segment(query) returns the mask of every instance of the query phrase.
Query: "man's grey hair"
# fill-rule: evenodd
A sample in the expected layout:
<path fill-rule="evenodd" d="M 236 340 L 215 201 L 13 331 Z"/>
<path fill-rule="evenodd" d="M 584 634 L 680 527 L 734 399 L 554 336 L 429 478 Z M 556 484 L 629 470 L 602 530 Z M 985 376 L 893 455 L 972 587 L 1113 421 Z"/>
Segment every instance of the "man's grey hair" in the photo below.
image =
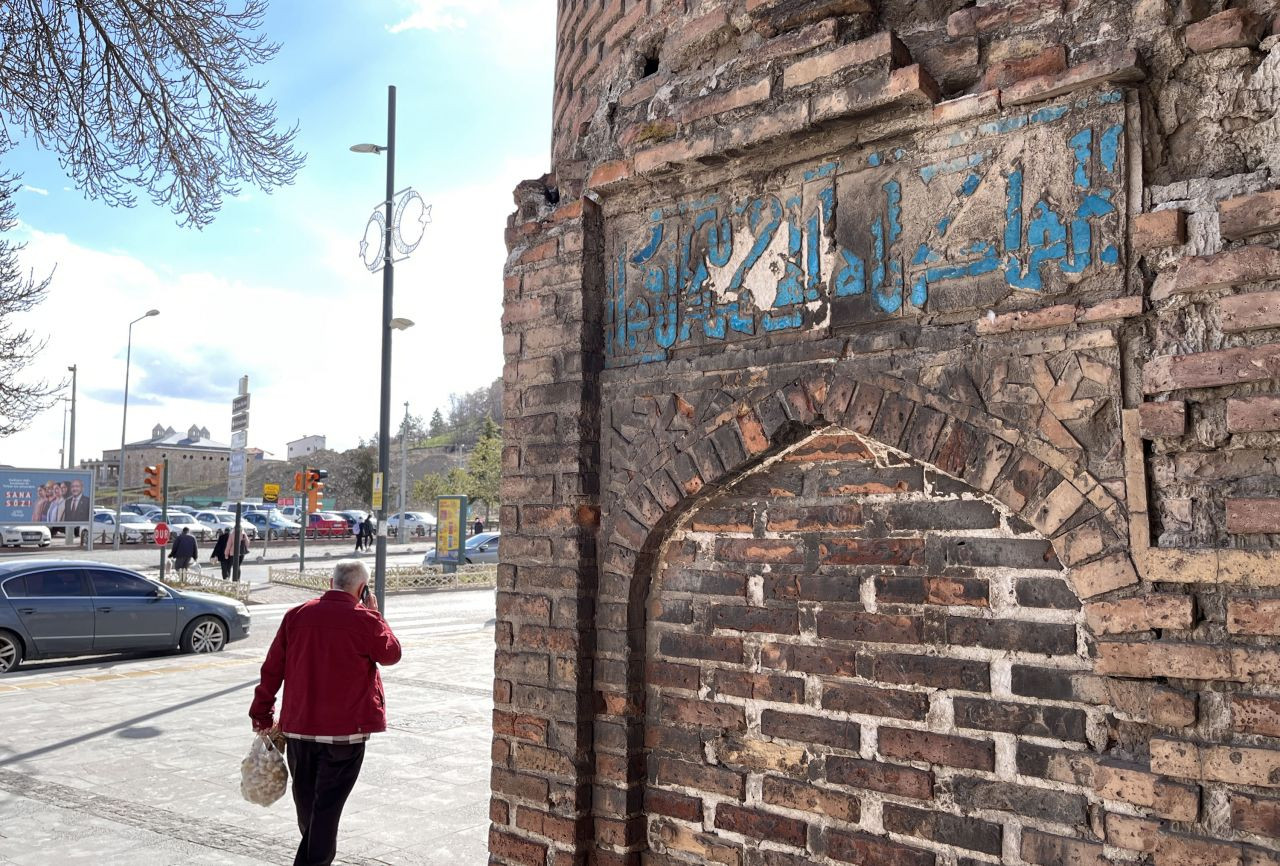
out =
<path fill-rule="evenodd" d="M 367 583 L 369 575 L 365 564 L 358 560 L 345 560 L 335 564 L 332 580 L 332 584 L 335 589 L 351 592 L 363 583 Z"/>

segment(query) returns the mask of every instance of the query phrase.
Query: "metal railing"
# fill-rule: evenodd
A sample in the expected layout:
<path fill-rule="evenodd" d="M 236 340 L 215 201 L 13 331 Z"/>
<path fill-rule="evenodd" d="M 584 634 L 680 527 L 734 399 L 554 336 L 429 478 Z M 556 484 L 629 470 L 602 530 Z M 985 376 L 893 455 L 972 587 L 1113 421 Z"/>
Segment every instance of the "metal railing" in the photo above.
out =
<path fill-rule="evenodd" d="M 457 572 L 450 574 L 439 568 L 427 566 L 388 567 L 386 576 L 388 592 L 397 592 L 483 588 L 496 586 L 497 565 L 469 565 L 460 567 Z M 302 571 L 290 566 L 278 567 L 269 567 L 269 579 L 271 583 L 291 586 L 323 592 L 329 589 L 333 568 L 306 569 Z"/>

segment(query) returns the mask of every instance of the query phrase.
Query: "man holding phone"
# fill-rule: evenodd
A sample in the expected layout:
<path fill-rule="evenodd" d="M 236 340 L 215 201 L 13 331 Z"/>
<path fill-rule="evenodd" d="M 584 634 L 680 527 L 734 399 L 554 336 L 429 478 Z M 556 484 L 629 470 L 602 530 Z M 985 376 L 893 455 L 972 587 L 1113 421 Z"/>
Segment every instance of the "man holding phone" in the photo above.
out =
<path fill-rule="evenodd" d="M 378 610 L 376 599 L 368 590 L 368 571 L 362 562 L 350 560 L 335 565 L 330 591 L 287 612 L 268 653 L 249 713 L 255 731 L 268 732 L 275 726 L 275 697 L 283 682 L 284 694 L 278 726 L 288 740 L 286 756 L 293 781 L 293 796 L 302 837 L 293 866 L 329 866 L 336 856 L 336 840 L 341 813 L 359 775 L 369 735 L 386 730 L 385 696 L 377 665 L 393 665 L 401 659 L 401 645 Z"/>

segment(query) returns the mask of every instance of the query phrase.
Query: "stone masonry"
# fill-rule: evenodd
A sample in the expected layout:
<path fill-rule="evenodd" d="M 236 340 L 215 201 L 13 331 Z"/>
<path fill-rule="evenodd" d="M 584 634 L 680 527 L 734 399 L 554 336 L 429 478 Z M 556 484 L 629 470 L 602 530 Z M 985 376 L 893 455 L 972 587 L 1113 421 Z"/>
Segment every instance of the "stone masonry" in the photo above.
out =
<path fill-rule="evenodd" d="M 560 0 L 551 173 L 516 187 L 505 280 L 504 532 L 499 580 L 490 848 L 494 864 L 965 865 L 984 863 L 1280 866 L 1280 189 L 1280 12 L 1270 0 L 924 0 Z"/>

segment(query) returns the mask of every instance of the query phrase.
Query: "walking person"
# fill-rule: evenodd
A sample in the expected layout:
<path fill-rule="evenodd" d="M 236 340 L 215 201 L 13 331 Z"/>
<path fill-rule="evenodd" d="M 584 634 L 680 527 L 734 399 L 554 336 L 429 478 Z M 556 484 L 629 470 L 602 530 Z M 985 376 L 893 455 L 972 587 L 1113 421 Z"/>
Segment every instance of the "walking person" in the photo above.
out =
<path fill-rule="evenodd" d="M 372 548 L 375 531 L 372 516 L 368 515 L 365 519 L 361 527 L 361 531 L 364 538 L 364 545 L 366 550 Z"/>
<path fill-rule="evenodd" d="M 198 543 L 187 527 L 184 527 L 179 535 L 175 539 L 168 557 L 174 561 L 175 569 L 180 572 L 186 571 L 192 562 L 199 558 Z"/>
<path fill-rule="evenodd" d="M 223 527 L 213 547 L 210 558 L 218 561 L 220 566 L 222 579 L 226 580 L 231 577 L 232 561 L 227 549 L 230 537 L 230 530 Z"/>
<path fill-rule="evenodd" d="M 355 537 L 355 551 L 361 551 L 364 547 L 364 520 L 357 520 L 353 528 L 353 533 Z"/>
<path fill-rule="evenodd" d="M 472 528 L 472 535 L 478 535 L 484 531 L 484 524 L 481 518 L 476 517 Z"/>
<path fill-rule="evenodd" d="M 376 599 L 367 589 L 369 573 L 361 561 L 346 560 L 335 565 L 329 592 L 286 613 L 264 662 L 249 713 L 255 731 L 280 730 L 288 740 L 286 751 L 301 838 L 293 866 L 330 866 L 336 855 L 338 829 L 343 807 L 358 778 L 369 736 L 386 730 L 385 696 L 377 665 L 395 665 L 401 658 L 401 645 L 378 610 Z M 283 682 L 284 695 L 277 723 L 274 699 Z"/>
<path fill-rule="evenodd" d="M 238 534 L 232 531 L 228 530 L 228 538 L 224 554 L 228 557 L 229 563 L 225 570 L 229 573 L 233 581 L 238 581 L 239 577 L 234 570 L 237 564 L 242 563 L 243 559 L 250 551 L 250 546 L 246 534 L 242 528 Z"/>

